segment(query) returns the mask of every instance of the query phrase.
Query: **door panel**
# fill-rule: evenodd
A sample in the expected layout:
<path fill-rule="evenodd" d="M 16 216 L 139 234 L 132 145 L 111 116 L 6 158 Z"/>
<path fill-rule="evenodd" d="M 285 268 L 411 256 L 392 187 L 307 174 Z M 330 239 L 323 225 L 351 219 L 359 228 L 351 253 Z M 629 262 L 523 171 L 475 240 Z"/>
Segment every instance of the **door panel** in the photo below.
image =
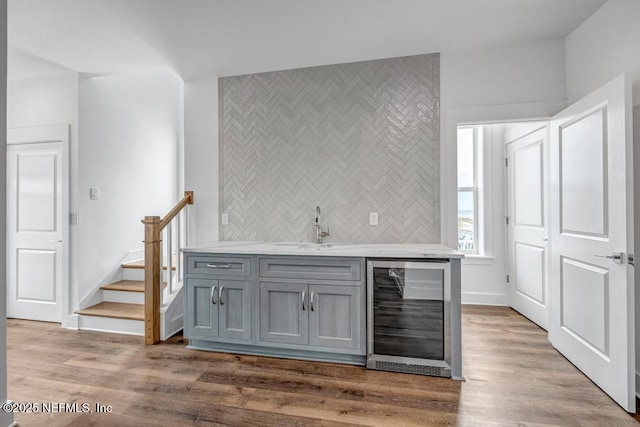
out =
<path fill-rule="evenodd" d="M 36 231 L 56 232 L 57 223 L 56 219 L 57 177 L 56 167 L 58 163 L 57 153 L 22 152 L 17 154 L 17 201 L 16 208 L 17 232 Z"/>
<path fill-rule="evenodd" d="M 546 302 L 544 272 L 545 274 L 545 249 L 540 247 L 532 246 L 521 243 L 516 243 L 515 248 L 515 287 L 517 292 L 530 299 L 544 306 Z"/>
<path fill-rule="evenodd" d="M 513 308 L 543 328 L 547 328 L 549 315 L 548 310 L 548 226 L 547 215 L 548 209 L 546 185 L 548 140 L 547 127 L 544 126 L 507 144 L 508 165 L 507 176 L 508 198 L 508 238 L 509 300 Z"/>
<path fill-rule="evenodd" d="M 631 127 L 631 93 L 629 81 L 623 75 L 574 104 L 553 118 L 550 125 L 551 138 L 552 240 L 550 340 L 557 349 L 627 411 L 635 412 L 634 272 L 627 262 L 626 253 L 633 253 L 633 172 Z M 617 260 L 615 253 L 623 253 Z"/>
<path fill-rule="evenodd" d="M 41 302 L 45 303 L 56 304 L 57 298 L 55 274 L 56 264 L 56 250 L 39 250 L 19 249 L 16 259 L 17 263 L 16 269 L 17 273 L 15 285 L 16 285 L 16 297 L 17 301 L 22 301 Z M 35 264 L 39 268 L 32 268 Z"/>
<path fill-rule="evenodd" d="M 307 294 L 308 288 L 307 284 L 264 282 L 260 282 L 260 315 L 261 341 L 270 342 L 307 345 L 309 341 L 307 301 Z"/>
<path fill-rule="evenodd" d="M 248 282 L 221 280 L 219 283 L 220 287 L 219 310 L 219 336 L 226 338 L 251 340 L 251 293 L 252 283 Z"/>
<path fill-rule="evenodd" d="M 543 180 L 544 175 L 543 164 L 543 145 L 544 139 L 541 131 L 540 139 L 521 148 L 515 148 L 513 157 L 514 181 L 514 208 L 515 206 L 514 218 L 515 224 L 519 226 L 544 227 L 543 217 L 544 219 Z"/>
<path fill-rule="evenodd" d="M 25 128 L 8 130 L 7 163 L 7 265 L 7 317 L 60 322 L 64 311 L 68 310 L 68 289 L 68 226 L 66 220 L 68 213 L 68 199 L 67 128 L 63 126 L 52 128 Z M 37 143 L 42 140 L 53 140 L 54 142 Z"/>
<path fill-rule="evenodd" d="M 361 314 L 360 310 L 361 288 L 353 286 L 347 286 L 309 285 L 310 297 L 309 326 L 310 330 L 309 341 L 310 345 L 321 347 L 359 349 L 361 342 Z"/>
<path fill-rule="evenodd" d="M 606 237 L 607 233 L 607 209 L 608 205 L 607 188 L 607 136 L 604 132 L 605 126 L 606 108 L 600 108 L 595 111 L 560 126 L 559 131 L 560 157 L 560 168 L 559 172 L 561 205 L 560 216 L 561 231 L 565 233 L 582 234 L 587 236 Z"/>
<path fill-rule="evenodd" d="M 608 287 L 608 270 L 564 257 L 561 262 L 561 300 L 560 305 L 561 327 L 567 332 L 573 334 L 575 338 L 596 349 L 606 358 L 609 354 L 609 341 L 607 324 L 609 316 L 608 307 L 609 292 Z"/>

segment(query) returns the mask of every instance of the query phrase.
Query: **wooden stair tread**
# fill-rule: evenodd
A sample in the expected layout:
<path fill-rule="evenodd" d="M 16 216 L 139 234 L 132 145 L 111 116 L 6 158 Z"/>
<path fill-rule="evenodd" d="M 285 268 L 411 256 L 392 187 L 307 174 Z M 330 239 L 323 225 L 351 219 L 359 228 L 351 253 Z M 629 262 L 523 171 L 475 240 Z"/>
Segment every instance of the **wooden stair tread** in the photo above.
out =
<path fill-rule="evenodd" d="M 121 264 L 122 268 L 137 269 L 145 269 L 144 260 L 140 260 L 138 261 L 134 261 L 123 263 Z M 174 255 L 172 259 L 172 271 L 176 270 L 176 266 L 178 261 L 176 256 Z M 168 258 L 164 257 L 163 267 L 163 271 L 168 269 L 166 260 Z"/>
<path fill-rule="evenodd" d="M 93 306 L 83 309 L 75 311 L 76 314 L 82 315 L 102 317 L 127 319 L 144 321 L 144 304 L 133 304 L 109 302 L 102 302 Z"/>
<path fill-rule="evenodd" d="M 143 293 L 145 289 L 144 281 L 128 280 L 122 280 L 120 281 L 101 286 L 100 289 L 105 290 L 115 291 L 134 292 L 138 292 Z"/>
<path fill-rule="evenodd" d="M 144 281 L 130 280 L 122 280 L 120 281 L 101 286 L 100 289 L 105 290 L 114 291 L 133 292 L 144 293 L 145 287 Z M 163 288 L 166 288 L 167 284 L 166 282 L 163 282 Z"/>

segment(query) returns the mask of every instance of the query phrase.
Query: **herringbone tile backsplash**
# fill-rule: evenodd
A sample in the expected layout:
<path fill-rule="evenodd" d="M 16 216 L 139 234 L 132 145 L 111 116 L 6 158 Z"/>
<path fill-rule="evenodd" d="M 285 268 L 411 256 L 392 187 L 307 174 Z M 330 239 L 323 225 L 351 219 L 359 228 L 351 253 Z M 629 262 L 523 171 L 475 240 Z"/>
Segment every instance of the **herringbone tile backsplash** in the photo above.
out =
<path fill-rule="evenodd" d="M 229 225 L 221 226 L 221 240 L 313 241 L 316 235 L 313 226 L 316 204 L 322 209 L 320 222 L 325 230 L 329 226 L 331 236 L 324 239 L 326 243 L 335 242 L 412 242 L 435 243 L 440 241 L 439 146 L 440 133 L 439 54 L 424 55 L 220 78 L 220 212 L 229 213 Z M 369 226 L 369 212 L 379 212 L 379 226 Z"/>

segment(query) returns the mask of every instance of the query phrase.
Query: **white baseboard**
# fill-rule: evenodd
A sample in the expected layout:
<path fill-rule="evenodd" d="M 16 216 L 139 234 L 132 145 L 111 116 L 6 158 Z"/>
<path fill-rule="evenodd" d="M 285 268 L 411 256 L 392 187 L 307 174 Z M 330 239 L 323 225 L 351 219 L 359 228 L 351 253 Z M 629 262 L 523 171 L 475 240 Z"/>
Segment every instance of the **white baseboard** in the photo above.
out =
<path fill-rule="evenodd" d="M 508 306 L 508 298 L 506 294 L 498 293 L 483 293 L 467 292 L 463 292 L 461 296 L 462 304 L 487 305 L 504 306 Z"/>
<path fill-rule="evenodd" d="M 79 316 L 76 314 L 72 314 L 67 316 L 65 321 L 63 321 L 62 326 L 64 328 L 74 330 L 78 330 L 79 326 Z"/>
<path fill-rule="evenodd" d="M 93 316 L 79 316 L 79 325 L 78 329 L 83 330 L 105 332 L 129 335 L 144 336 L 144 321 L 138 320 L 122 319 Z"/>

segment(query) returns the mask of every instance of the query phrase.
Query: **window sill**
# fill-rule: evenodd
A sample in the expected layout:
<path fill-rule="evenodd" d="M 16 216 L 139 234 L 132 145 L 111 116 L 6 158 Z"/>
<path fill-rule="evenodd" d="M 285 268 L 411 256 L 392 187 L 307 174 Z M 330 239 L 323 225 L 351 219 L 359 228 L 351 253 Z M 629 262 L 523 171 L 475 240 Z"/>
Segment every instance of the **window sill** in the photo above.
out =
<path fill-rule="evenodd" d="M 492 265 L 496 257 L 491 256 L 472 254 L 465 254 L 465 256 L 462 260 L 462 265 Z"/>

